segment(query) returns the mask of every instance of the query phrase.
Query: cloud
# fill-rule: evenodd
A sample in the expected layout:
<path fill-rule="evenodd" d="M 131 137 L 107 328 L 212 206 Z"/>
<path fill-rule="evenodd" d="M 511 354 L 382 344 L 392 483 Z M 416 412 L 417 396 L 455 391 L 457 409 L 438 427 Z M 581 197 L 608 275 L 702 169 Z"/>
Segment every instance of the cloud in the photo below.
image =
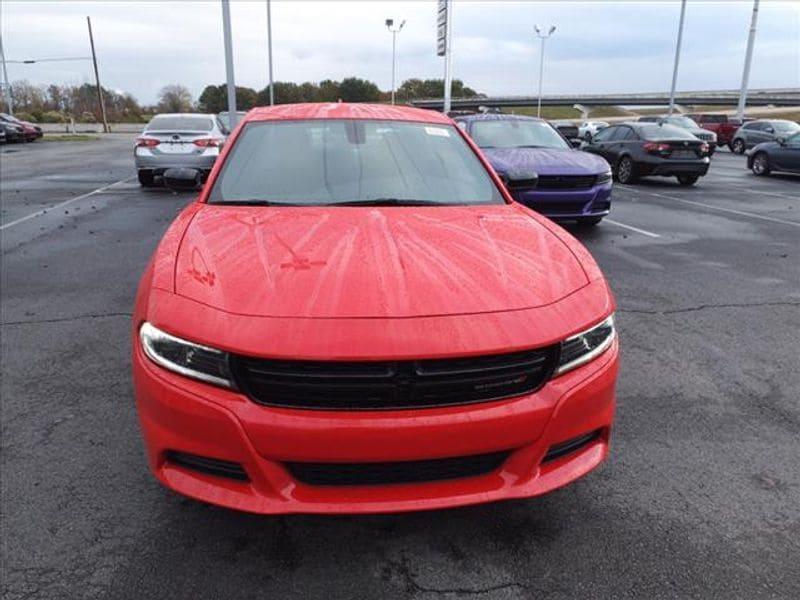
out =
<path fill-rule="evenodd" d="M 454 76 L 489 94 L 532 94 L 538 69 L 539 45 L 533 34 L 533 24 L 558 26 L 546 49 L 545 90 L 551 93 L 667 90 L 669 86 L 679 10 L 678 2 L 484 2 L 459 0 L 454 7 Z M 205 2 L 3 2 L 0 24 L 8 59 L 89 55 L 85 16 L 92 16 L 102 80 L 105 86 L 127 90 L 144 103 L 154 102 L 161 85 L 182 82 L 197 96 L 206 84 L 225 81 L 220 2 L 216 0 Z M 435 55 L 435 1 L 327 2 L 273 1 L 274 57 L 276 79 L 300 82 L 355 75 L 373 80 L 385 90 L 390 86 L 391 38 L 384 25 L 386 17 L 408 20 L 398 39 L 398 77 L 442 77 L 443 61 Z M 737 88 L 739 83 L 750 16 L 750 2 L 689 2 L 679 80 L 680 89 Z M 751 80 L 752 87 L 800 87 L 800 2 L 762 2 Z M 260 89 L 267 83 L 265 2 L 233 2 L 232 7 L 236 83 Z M 35 83 L 92 81 L 91 62 L 8 65 L 11 80 L 26 78 Z"/>

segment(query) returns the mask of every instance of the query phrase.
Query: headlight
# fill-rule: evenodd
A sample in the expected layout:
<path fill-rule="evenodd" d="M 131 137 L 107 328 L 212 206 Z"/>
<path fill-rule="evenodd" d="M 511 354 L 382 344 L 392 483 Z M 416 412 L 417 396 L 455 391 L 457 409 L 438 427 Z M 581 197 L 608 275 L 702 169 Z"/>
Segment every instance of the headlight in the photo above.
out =
<path fill-rule="evenodd" d="M 145 353 L 152 361 L 166 369 L 185 376 L 224 387 L 234 388 L 230 371 L 227 353 L 178 338 L 160 330 L 146 321 L 141 327 L 139 332 L 141 344 Z"/>
<path fill-rule="evenodd" d="M 601 323 L 579 334 L 569 338 L 561 343 L 560 359 L 554 375 L 560 375 L 580 366 L 594 359 L 608 349 L 611 345 L 615 336 L 614 316 L 611 315 Z"/>
<path fill-rule="evenodd" d="M 606 183 L 612 181 L 612 175 L 611 171 L 608 171 L 597 176 L 596 181 L 597 184 L 601 184 Z"/>

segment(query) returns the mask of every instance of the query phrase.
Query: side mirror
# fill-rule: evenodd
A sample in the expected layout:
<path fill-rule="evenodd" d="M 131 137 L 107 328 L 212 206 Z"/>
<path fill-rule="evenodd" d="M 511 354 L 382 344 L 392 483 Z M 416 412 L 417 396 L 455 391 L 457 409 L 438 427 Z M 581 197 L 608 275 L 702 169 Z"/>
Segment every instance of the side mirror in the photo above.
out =
<path fill-rule="evenodd" d="M 771 134 L 775 133 L 775 131 L 773 127 L 767 127 L 765 130 L 765 132 Z"/>
<path fill-rule="evenodd" d="M 784 146 L 786 145 L 786 139 L 782 137 L 778 137 L 776 140 L 779 145 Z"/>
<path fill-rule="evenodd" d="M 164 184 L 169 189 L 175 192 L 181 191 L 194 190 L 198 189 L 202 183 L 202 176 L 200 170 L 189 168 L 170 168 L 165 171 L 163 175 Z"/>
<path fill-rule="evenodd" d="M 538 183 L 538 173 L 532 170 L 526 169 L 519 169 L 501 174 L 501 178 L 506 186 L 509 190 L 516 189 L 533 189 L 537 187 Z"/>

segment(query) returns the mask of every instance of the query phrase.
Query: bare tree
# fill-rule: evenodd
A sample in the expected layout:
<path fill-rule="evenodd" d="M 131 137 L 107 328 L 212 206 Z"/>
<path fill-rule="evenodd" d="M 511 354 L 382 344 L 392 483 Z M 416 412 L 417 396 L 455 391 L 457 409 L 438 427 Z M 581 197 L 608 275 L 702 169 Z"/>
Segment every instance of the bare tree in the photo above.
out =
<path fill-rule="evenodd" d="M 193 107 L 193 100 L 190 91 L 184 86 L 177 84 L 172 84 L 163 87 L 159 93 L 158 110 L 162 112 L 178 113 L 191 111 Z"/>

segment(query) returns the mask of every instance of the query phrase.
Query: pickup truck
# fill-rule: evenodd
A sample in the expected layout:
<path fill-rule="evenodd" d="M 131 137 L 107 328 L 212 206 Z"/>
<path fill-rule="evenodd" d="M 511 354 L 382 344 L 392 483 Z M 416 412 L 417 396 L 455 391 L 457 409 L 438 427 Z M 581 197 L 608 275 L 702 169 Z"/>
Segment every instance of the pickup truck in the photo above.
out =
<path fill-rule="evenodd" d="M 743 122 L 750 119 L 740 120 L 726 115 L 714 114 L 693 114 L 689 116 L 702 128 L 714 132 L 717 137 L 717 142 L 719 146 L 730 145 L 734 135 Z"/>

